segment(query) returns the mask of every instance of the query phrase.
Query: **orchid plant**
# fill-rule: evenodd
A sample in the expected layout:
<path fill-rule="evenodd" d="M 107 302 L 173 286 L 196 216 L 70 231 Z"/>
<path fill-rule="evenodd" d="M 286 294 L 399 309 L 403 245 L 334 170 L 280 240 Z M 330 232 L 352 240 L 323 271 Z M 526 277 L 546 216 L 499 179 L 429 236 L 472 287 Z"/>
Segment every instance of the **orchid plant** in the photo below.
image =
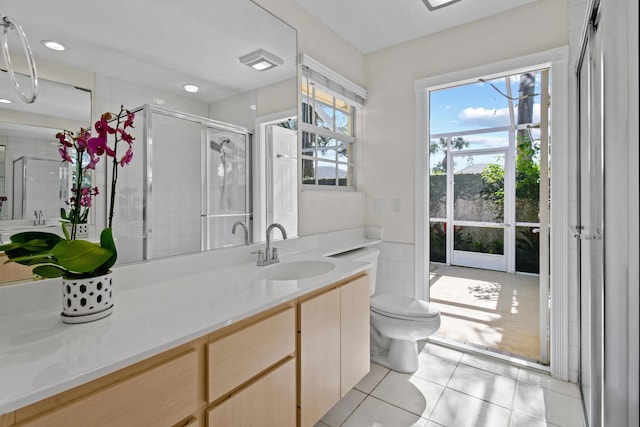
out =
<path fill-rule="evenodd" d="M 69 204 L 70 211 L 61 210 L 63 238 L 56 234 L 36 231 L 23 232 L 11 236 L 11 243 L 0 246 L 0 250 L 5 252 L 11 262 L 32 266 L 34 274 L 47 278 L 62 277 L 70 279 L 92 277 L 106 274 L 115 263 L 117 254 L 112 232 L 118 169 L 130 163 L 133 157 L 133 136 L 129 133 L 134 123 L 134 114 L 122 107 L 118 114 L 107 112 L 94 125 L 96 135 L 92 136 L 89 130 L 81 129 L 77 134 L 67 131 L 59 132 L 56 136 L 60 144 L 59 152 L 64 162 L 74 164 L 76 176 Z M 95 169 L 96 165 L 104 155 L 112 160 L 112 172 L 110 202 L 107 226 L 101 233 L 99 243 L 75 239 L 77 225 L 86 221 L 91 203 L 91 198 L 99 193 L 97 188 L 82 187 L 82 176 L 88 170 Z M 118 156 L 118 150 L 126 142 L 126 149 L 123 155 Z M 66 228 L 71 223 L 71 232 Z"/>

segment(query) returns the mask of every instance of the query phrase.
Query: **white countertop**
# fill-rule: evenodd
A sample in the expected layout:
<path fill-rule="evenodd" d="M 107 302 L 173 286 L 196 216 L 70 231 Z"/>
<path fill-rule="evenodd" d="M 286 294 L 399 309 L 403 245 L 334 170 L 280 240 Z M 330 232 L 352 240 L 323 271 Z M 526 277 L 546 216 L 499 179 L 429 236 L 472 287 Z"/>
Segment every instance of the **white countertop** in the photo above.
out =
<path fill-rule="evenodd" d="M 366 270 L 370 264 L 335 258 L 328 259 L 336 265 L 333 270 L 315 277 L 301 280 L 273 281 L 260 278 L 261 267 L 257 267 L 252 252 L 263 244 L 148 262 L 114 269 L 114 311 L 110 316 L 91 323 L 73 325 L 63 324 L 60 318 L 61 291 L 59 278 L 19 285 L 0 287 L 0 414 L 9 412 L 102 376 L 207 334 L 223 327 L 337 281 Z M 273 243 L 280 248 L 282 262 L 298 260 L 322 259 L 326 256 L 378 243 L 379 239 L 366 238 L 364 233 L 348 232 L 314 236 Z"/>

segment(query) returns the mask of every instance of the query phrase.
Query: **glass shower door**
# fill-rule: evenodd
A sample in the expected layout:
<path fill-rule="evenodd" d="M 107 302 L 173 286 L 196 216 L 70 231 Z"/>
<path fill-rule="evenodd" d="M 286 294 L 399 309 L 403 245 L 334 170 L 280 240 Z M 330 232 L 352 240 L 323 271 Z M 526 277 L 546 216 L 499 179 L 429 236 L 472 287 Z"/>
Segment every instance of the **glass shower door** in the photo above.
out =
<path fill-rule="evenodd" d="M 245 231 L 241 225 L 235 226 L 235 233 L 232 232 L 235 223 L 240 222 L 246 227 L 249 241 L 251 241 L 251 231 L 250 154 L 249 135 L 228 130 L 209 127 L 205 129 L 203 172 L 206 184 L 203 189 L 203 229 L 202 250 L 208 250 L 244 244 Z"/>

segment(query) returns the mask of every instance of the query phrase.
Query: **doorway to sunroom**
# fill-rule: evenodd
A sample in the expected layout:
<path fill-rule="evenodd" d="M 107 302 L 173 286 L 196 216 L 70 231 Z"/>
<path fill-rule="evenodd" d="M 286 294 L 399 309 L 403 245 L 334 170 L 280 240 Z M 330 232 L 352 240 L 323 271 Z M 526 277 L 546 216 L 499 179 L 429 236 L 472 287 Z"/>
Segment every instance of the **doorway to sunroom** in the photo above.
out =
<path fill-rule="evenodd" d="M 548 364 L 549 280 L 549 86 L 548 69 L 535 69 L 443 86 L 429 91 L 429 227 L 430 299 L 441 308 L 442 325 L 435 338 L 541 364 Z"/>

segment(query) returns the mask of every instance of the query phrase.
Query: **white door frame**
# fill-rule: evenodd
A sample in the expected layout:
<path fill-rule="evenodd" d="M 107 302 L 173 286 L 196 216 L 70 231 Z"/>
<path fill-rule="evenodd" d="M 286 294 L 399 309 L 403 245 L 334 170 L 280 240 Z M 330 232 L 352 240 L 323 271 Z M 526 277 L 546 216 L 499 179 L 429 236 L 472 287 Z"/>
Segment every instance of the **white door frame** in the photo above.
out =
<path fill-rule="evenodd" d="M 552 376 L 567 381 L 569 376 L 569 296 L 568 273 L 568 158 L 568 88 L 569 82 L 568 65 L 569 51 L 567 46 L 465 70 L 456 71 L 438 76 L 420 79 L 415 82 L 415 200 L 416 204 L 415 223 L 415 296 L 429 300 L 429 271 L 428 267 L 429 237 L 427 230 L 429 225 L 428 192 L 429 173 L 426 167 L 429 163 L 428 137 L 429 121 L 429 108 L 428 97 L 429 91 L 453 82 L 476 82 L 478 76 L 499 76 L 508 73 L 515 74 L 535 69 L 550 68 L 552 107 L 551 153 L 555 172 L 551 179 L 551 222 L 553 229 L 550 237 L 551 259 L 550 271 L 551 281 L 550 356 L 550 367 Z"/>

